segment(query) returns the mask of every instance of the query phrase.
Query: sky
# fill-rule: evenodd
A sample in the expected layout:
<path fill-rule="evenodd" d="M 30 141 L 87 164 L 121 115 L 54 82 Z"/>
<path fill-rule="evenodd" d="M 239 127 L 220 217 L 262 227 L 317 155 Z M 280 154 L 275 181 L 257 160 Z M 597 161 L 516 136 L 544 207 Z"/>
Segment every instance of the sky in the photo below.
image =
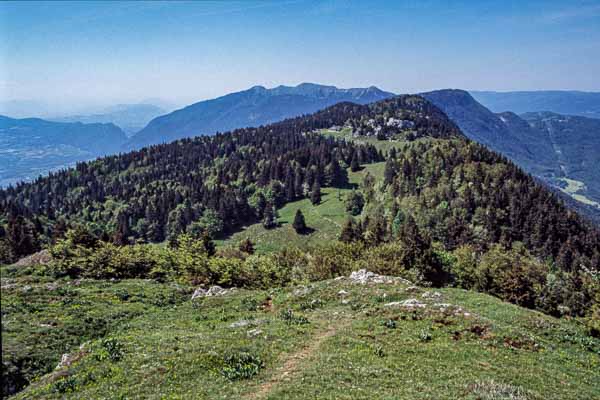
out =
<path fill-rule="evenodd" d="M 449 87 L 471 90 L 527 90 L 560 89 L 600 91 L 600 1 L 484 1 L 315 1 L 311 0 L 247 1 L 162 2 L 0 2 L 0 100 L 43 103 L 57 111 L 92 105 L 103 105 L 149 101 L 183 105 L 259 85 L 269 87 L 311 82 L 347 87 L 374 86 L 397 93 L 409 93 Z"/>

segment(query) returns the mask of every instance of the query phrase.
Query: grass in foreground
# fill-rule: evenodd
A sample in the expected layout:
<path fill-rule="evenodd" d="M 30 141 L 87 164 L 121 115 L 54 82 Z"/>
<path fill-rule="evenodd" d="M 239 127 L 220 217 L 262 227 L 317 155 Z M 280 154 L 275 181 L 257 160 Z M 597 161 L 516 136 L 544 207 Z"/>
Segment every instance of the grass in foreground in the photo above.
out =
<path fill-rule="evenodd" d="M 241 399 L 446 399 L 591 399 L 600 397 L 600 342 L 590 337 L 573 321 L 559 320 L 505 303 L 489 296 L 456 289 L 433 290 L 398 284 L 359 285 L 343 279 L 316 283 L 306 287 L 252 291 L 240 290 L 224 296 L 185 301 L 158 308 L 152 308 L 111 329 L 103 339 L 72 338 L 88 343 L 82 349 L 73 345 L 69 351 L 77 356 L 71 365 L 43 377 L 17 395 L 16 399 L 58 398 Z M 92 302 L 113 296 L 115 289 L 140 287 L 150 291 L 157 284 L 135 280 L 116 283 L 99 282 L 94 286 L 85 286 L 72 297 Z M 411 309 L 389 304 L 414 298 L 426 306 Z M 122 306 L 137 302 L 136 296 L 111 300 Z M 22 325 L 23 337 L 35 327 Z M 5 296 L 13 295 L 3 289 L 3 313 Z"/>

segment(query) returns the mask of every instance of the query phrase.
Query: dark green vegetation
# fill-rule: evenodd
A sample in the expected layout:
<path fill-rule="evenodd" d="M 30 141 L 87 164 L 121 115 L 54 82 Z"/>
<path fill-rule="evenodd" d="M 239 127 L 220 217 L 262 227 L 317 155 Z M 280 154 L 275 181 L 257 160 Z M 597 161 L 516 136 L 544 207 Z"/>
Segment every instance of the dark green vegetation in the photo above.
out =
<path fill-rule="evenodd" d="M 4 186 L 24 180 L 31 180 L 52 170 L 73 165 L 78 161 L 93 159 L 99 156 L 117 152 L 121 149 L 122 144 L 126 142 L 126 137 L 122 130 L 113 124 L 106 124 L 96 123 L 92 124 L 52 122 L 36 118 L 22 119 L 16 119 L 0 116 L 0 186 Z"/>
<path fill-rule="evenodd" d="M 436 108 L 419 97 L 405 96 L 367 106 L 343 103 L 309 116 L 292 119 L 265 127 L 242 129 L 229 134 L 188 139 L 77 165 L 74 169 L 57 173 L 30 183 L 0 191 L 0 211 L 5 220 L 5 258 L 9 261 L 37 250 L 40 245 L 62 236 L 67 225 L 86 224 L 100 236 L 108 237 L 118 244 L 142 241 L 158 242 L 175 237 L 186 230 L 194 222 L 219 226 L 224 233 L 232 232 L 242 224 L 264 219 L 265 214 L 289 201 L 309 196 L 320 186 L 344 187 L 348 185 L 346 167 L 354 162 L 364 164 L 383 160 L 383 155 L 372 145 L 341 141 L 313 132 L 334 125 L 393 112 L 409 115 L 415 120 L 414 137 L 444 138 L 461 135 L 458 129 Z"/>
<path fill-rule="evenodd" d="M 38 381 L 32 378 L 50 370 L 62 350 L 58 345 L 34 357 L 38 365 L 22 371 L 17 358 L 9 360 L 29 384 L 21 396 L 30 397 L 105 397 L 117 387 L 130 392 L 121 395 L 145 397 L 159 389 L 161 397 L 188 397 L 192 390 L 204 390 L 204 397 L 236 397 L 257 391 L 255 397 L 313 398 L 318 390 L 330 397 L 362 397 L 350 384 L 341 394 L 332 376 L 340 373 L 346 383 L 360 380 L 364 396 L 414 398 L 417 392 L 424 398 L 454 397 L 493 398 L 496 391 L 526 398 L 567 398 L 596 393 L 597 343 L 600 295 L 600 233 L 562 205 L 555 196 L 505 158 L 466 138 L 440 110 L 420 96 L 402 96 L 369 105 L 341 103 L 316 113 L 267 126 L 171 143 L 99 160 L 0 192 L 2 216 L 2 256 L 7 263 L 47 245 L 53 258 L 48 265 L 23 271 L 16 266 L 2 271 L 9 285 L 21 279 L 57 279 L 65 284 L 75 279 L 114 280 L 144 279 L 185 288 L 219 285 L 246 289 L 237 294 L 180 304 L 176 309 L 152 309 L 94 341 L 71 372 L 59 372 Z M 473 289 L 553 316 L 545 316 L 456 289 L 445 289 L 442 296 L 468 310 L 446 324 L 444 301 L 425 300 L 426 306 L 383 305 L 412 298 L 412 289 L 375 293 L 362 289 L 338 302 L 341 281 L 317 283 L 323 294 L 294 301 L 285 287 L 301 283 L 320 282 L 364 268 L 377 273 L 402 277 L 422 286 L 451 286 Z M 326 346 L 301 371 L 305 379 L 279 387 L 278 370 L 295 367 L 295 352 L 308 342 Z M 253 322 L 259 333 L 236 329 L 260 318 L 271 322 Z M 425 315 L 395 313 L 395 306 L 423 311 Z M 533 316 L 540 317 L 542 329 L 524 322 Z M 70 346 L 82 338 L 76 334 L 63 341 Z M 22 338 L 14 335 L 12 347 L 22 346 Z M 544 388 L 541 377 L 552 377 L 552 384 Z M 411 380 L 411 385 L 396 385 L 399 379 Z M 431 382 L 432 369 L 442 378 Z M 565 315 L 571 322 L 554 320 Z"/>
<path fill-rule="evenodd" d="M 44 279 L 25 275 L 2 280 L 13 287 L 2 289 L 3 329 L 3 349 L 24 346 L 23 338 L 9 333 L 12 329 L 31 334 L 41 342 L 37 350 L 53 359 L 49 372 L 12 398 L 21 399 L 141 398 L 198 399 L 228 398 L 249 399 L 392 399 L 593 399 L 600 393 L 599 339 L 589 337 L 580 325 L 516 307 L 488 296 L 456 289 L 434 290 L 408 287 L 404 282 L 358 285 L 350 279 L 323 281 L 289 289 L 241 290 L 221 296 L 181 300 L 181 293 L 190 289 L 164 286 L 148 281 L 130 280 L 119 282 L 57 280 L 53 291 L 46 289 Z M 84 315 L 92 315 L 106 334 L 103 338 L 67 331 L 65 345 L 56 347 L 53 335 L 72 320 L 80 330 Z M 13 308 L 24 303 L 37 307 L 45 314 Z M 51 372 L 64 353 L 68 354 L 60 368 Z M 24 284 L 32 288 L 24 292 Z"/>
<path fill-rule="evenodd" d="M 333 86 L 327 86 L 308 83 L 304 83 L 295 87 L 281 86 L 272 89 L 256 86 L 247 90 L 196 103 L 154 119 L 131 139 L 128 147 L 132 149 L 153 144 L 169 142 L 180 138 L 214 134 L 239 128 L 256 127 L 289 118 L 311 113 L 337 103 L 348 101 L 359 104 L 365 104 L 392 97 L 392 93 L 382 91 L 376 87 L 347 89 L 339 89 Z"/>
<path fill-rule="evenodd" d="M 587 118 L 579 116 L 568 116 L 547 112 L 535 112 L 519 115 L 504 110 L 516 110 L 511 108 L 503 109 L 501 113 L 495 114 L 474 100 L 467 92 L 459 90 L 441 90 L 422 94 L 443 110 L 463 131 L 468 137 L 506 156 L 520 166 L 527 172 L 537 177 L 559 193 L 568 195 L 573 200 L 567 201 L 568 205 L 600 224 L 600 170 L 597 166 L 600 161 L 600 119 Z M 541 107 L 536 110 L 546 110 Z"/>

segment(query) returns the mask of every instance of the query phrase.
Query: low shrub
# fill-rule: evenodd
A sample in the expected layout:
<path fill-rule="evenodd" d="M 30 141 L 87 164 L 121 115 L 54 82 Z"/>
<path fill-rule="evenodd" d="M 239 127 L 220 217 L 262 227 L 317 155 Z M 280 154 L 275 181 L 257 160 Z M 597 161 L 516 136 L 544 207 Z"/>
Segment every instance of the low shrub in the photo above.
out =
<path fill-rule="evenodd" d="M 220 370 L 221 374 L 226 378 L 231 381 L 244 379 L 248 379 L 258 374 L 263 367 L 264 369 L 264 363 L 258 355 L 245 351 L 233 351 L 224 355 L 223 360 L 223 364 Z"/>
<path fill-rule="evenodd" d="M 123 345 L 115 338 L 105 338 L 100 341 L 100 345 L 95 353 L 95 357 L 98 361 L 102 361 L 109 360 L 113 362 L 118 362 L 123 358 L 125 354 Z"/>
<path fill-rule="evenodd" d="M 290 325 L 299 325 L 308 324 L 309 322 L 307 318 L 302 316 L 298 316 L 290 309 L 285 309 L 287 310 L 282 310 L 279 315 L 279 318 L 283 320 L 285 322 Z"/>

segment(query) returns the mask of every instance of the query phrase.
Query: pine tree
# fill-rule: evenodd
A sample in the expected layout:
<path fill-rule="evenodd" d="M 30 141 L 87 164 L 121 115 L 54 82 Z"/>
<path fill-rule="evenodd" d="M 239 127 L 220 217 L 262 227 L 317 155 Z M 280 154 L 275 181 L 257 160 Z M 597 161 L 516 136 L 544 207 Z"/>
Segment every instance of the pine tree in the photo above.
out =
<path fill-rule="evenodd" d="M 11 254 L 16 257 L 19 257 L 33 253 L 39 250 L 39 244 L 34 225 L 29 220 L 19 215 L 17 218 L 10 218 L 6 232 L 6 238 L 11 251 Z"/>
<path fill-rule="evenodd" d="M 392 236 L 397 238 L 400 234 L 405 220 L 405 214 L 401 211 L 403 210 L 398 210 L 393 220 L 392 225 Z"/>
<path fill-rule="evenodd" d="M 354 153 L 352 158 L 351 161 L 350 168 L 352 172 L 356 172 L 360 170 L 360 167 L 357 155 Z"/>
<path fill-rule="evenodd" d="M 315 182 L 312 188 L 310 201 L 311 200 L 312 205 L 316 205 L 320 204 L 321 200 L 321 187 L 317 179 Z"/>
<path fill-rule="evenodd" d="M 362 193 L 354 190 L 348 195 L 346 202 L 346 209 L 351 215 L 356 216 L 361 214 L 363 208 L 365 203 Z"/>
<path fill-rule="evenodd" d="M 302 234 L 306 232 L 307 228 L 305 221 L 305 219 L 300 209 L 299 208 L 296 212 L 293 223 L 293 227 L 296 232 L 297 233 Z"/>
<path fill-rule="evenodd" d="M 345 223 L 340 234 L 339 239 L 341 241 L 346 243 L 350 243 L 356 241 L 356 229 L 354 221 L 352 218 L 348 218 Z"/>
<path fill-rule="evenodd" d="M 329 163 L 325 169 L 325 178 L 328 185 L 336 187 L 340 187 L 344 186 L 347 182 L 347 175 L 346 171 L 342 169 L 338 161 L 335 159 Z"/>
<path fill-rule="evenodd" d="M 384 185 L 388 185 L 392 183 L 396 175 L 396 163 L 393 158 L 390 157 L 386 162 L 384 172 Z"/>
<path fill-rule="evenodd" d="M 214 256 L 216 252 L 216 247 L 212 239 L 207 231 L 204 231 L 200 240 L 201 240 L 202 243 L 207 255 L 210 257 Z"/>
<path fill-rule="evenodd" d="M 276 216 L 276 212 L 275 207 L 271 204 L 267 204 L 266 208 L 265 206 L 263 221 L 263 226 L 267 229 L 271 229 L 276 227 L 277 225 Z"/>

